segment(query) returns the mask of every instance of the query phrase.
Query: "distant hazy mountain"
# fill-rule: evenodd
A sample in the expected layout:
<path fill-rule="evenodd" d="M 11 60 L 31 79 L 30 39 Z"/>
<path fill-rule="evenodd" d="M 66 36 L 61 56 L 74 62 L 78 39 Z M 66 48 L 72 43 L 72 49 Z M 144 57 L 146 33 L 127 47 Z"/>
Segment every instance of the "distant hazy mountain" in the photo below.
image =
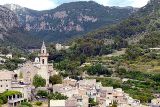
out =
<path fill-rule="evenodd" d="M 85 2 L 75 2 L 67 3 L 63 4 L 56 8 L 51 10 L 41 11 L 32 10 L 27 8 L 21 7 L 17 5 L 11 4 L 6 4 L 5 6 L 14 12 L 17 16 L 19 21 L 20 27 L 27 31 L 29 35 L 33 35 L 39 37 L 42 41 L 42 39 L 50 42 L 54 42 L 63 41 L 76 37 L 76 35 L 84 34 L 85 33 L 102 27 L 106 25 L 115 24 L 113 23 L 118 23 L 124 19 L 128 18 L 131 14 L 138 10 L 137 9 L 130 7 L 123 8 L 117 7 L 106 7 L 92 1 L 87 2 L 83 1 Z"/>

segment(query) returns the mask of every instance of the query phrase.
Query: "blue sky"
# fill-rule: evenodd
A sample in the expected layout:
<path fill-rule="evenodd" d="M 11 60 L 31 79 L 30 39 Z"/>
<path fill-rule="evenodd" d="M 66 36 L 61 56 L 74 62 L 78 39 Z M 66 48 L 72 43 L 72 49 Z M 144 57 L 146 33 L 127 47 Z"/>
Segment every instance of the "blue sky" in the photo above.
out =
<path fill-rule="evenodd" d="M 78 1 L 91 1 L 89 0 L 0 0 L 0 5 L 6 4 L 10 3 L 9 4 L 13 3 L 11 4 L 16 4 L 20 5 L 24 7 L 26 7 L 37 10 L 43 10 L 52 9 L 58 6 L 63 3 L 73 2 Z M 142 7 L 147 4 L 147 2 L 150 0 L 91 0 L 94 1 L 105 6 L 122 6 L 120 7 L 129 6 L 138 7 Z"/>

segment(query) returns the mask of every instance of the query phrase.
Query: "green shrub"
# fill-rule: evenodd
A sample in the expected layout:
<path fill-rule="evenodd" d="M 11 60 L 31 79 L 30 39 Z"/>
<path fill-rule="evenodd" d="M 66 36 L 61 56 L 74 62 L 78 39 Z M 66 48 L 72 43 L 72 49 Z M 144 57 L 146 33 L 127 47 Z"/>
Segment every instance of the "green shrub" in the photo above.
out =
<path fill-rule="evenodd" d="M 20 106 L 21 107 L 32 107 L 32 105 L 28 102 L 22 102 Z"/>
<path fill-rule="evenodd" d="M 48 95 L 47 91 L 42 90 L 38 90 L 37 95 L 38 96 L 43 97 L 47 97 Z"/>
<path fill-rule="evenodd" d="M 34 103 L 36 104 L 34 105 L 41 106 L 42 104 L 42 102 L 38 101 Z"/>
<path fill-rule="evenodd" d="M 17 95 L 21 95 L 21 92 L 15 91 L 6 91 L 0 94 L 0 104 L 3 103 L 1 104 L 6 104 L 8 99 L 7 98 L 8 96 Z"/>
<path fill-rule="evenodd" d="M 2 107 L 3 102 L 4 101 L 0 99 L 0 107 Z"/>
<path fill-rule="evenodd" d="M 1 98 L 0 101 L 0 105 L 3 104 L 3 100 Z"/>
<path fill-rule="evenodd" d="M 68 99 L 68 97 L 60 93 L 56 92 L 55 93 L 51 93 L 48 97 L 49 99 L 56 100 L 64 100 Z"/>

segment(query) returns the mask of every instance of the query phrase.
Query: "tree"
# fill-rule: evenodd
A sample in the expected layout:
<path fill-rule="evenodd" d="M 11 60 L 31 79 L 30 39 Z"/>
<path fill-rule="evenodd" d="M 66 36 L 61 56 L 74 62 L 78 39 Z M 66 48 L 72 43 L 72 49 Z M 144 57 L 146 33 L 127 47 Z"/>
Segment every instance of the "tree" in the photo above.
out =
<path fill-rule="evenodd" d="M 3 55 L 4 53 L 5 55 L 9 54 L 9 50 L 6 48 L 2 48 L 1 50 Z"/>
<path fill-rule="evenodd" d="M 80 63 L 81 65 L 86 62 L 86 56 L 82 54 L 81 56 L 80 54 Z"/>
<path fill-rule="evenodd" d="M 30 54 L 29 53 L 28 58 L 29 60 L 34 61 L 34 60 L 37 55 L 37 53 L 35 52 Z"/>
<path fill-rule="evenodd" d="M 50 77 L 49 80 L 52 85 L 57 84 L 61 84 L 62 82 L 62 77 L 59 75 L 54 75 Z"/>
<path fill-rule="evenodd" d="M 33 79 L 33 84 L 36 88 L 39 87 L 44 87 L 46 84 L 46 80 L 41 77 L 42 76 L 36 75 L 35 75 Z"/>
<path fill-rule="evenodd" d="M 93 98 L 89 98 L 89 104 L 92 106 L 90 107 L 98 105 L 98 102 L 95 102 Z"/>
<path fill-rule="evenodd" d="M 114 41 L 113 48 L 119 50 L 119 49 L 127 47 L 128 43 L 126 40 L 121 37 L 117 36 L 119 37 L 115 37 Z"/>
<path fill-rule="evenodd" d="M 16 69 L 18 66 L 19 65 L 9 60 L 7 60 L 5 64 L 5 68 L 12 71 Z"/>
<path fill-rule="evenodd" d="M 143 55 L 143 51 L 140 47 L 134 46 L 129 46 L 126 50 L 126 52 L 128 59 L 133 60 L 142 55 Z"/>
<path fill-rule="evenodd" d="M 104 74 L 108 75 L 112 75 L 112 72 L 110 71 L 106 68 L 100 64 L 95 64 L 97 65 L 90 66 L 87 71 L 88 73 L 88 74 L 92 75 L 96 75 L 96 74 L 100 75 L 104 75 Z"/>
<path fill-rule="evenodd" d="M 37 95 L 38 96 L 43 97 L 47 97 L 48 95 L 47 91 L 42 90 L 38 90 Z"/>
<path fill-rule="evenodd" d="M 54 100 L 64 100 L 68 99 L 68 97 L 60 93 L 56 92 L 54 93 L 52 93 L 48 96 L 51 101 L 51 99 Z"/>
<path fill-rule="evenodd" d="M 18 95 L 22 95 L 22 93 L 17 91 L 4 91 L 4 92 L 0 94 L 0 104 L 3 103 L 1 104 L 6 104 L 8 100 L 8 98 L 7 100 L 8 96 Z"/>

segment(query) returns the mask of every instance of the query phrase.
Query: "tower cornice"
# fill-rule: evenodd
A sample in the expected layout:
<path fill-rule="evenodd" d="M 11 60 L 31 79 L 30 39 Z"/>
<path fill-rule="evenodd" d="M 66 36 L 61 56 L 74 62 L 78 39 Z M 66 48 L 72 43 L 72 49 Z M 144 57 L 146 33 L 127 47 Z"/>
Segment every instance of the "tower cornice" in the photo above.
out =
<path fill-rule="evenodd" d="M 41 53 L 37 55 L 40 57 L 48 57 L 49 55 L 49 53 L 44 53 L 46 54 Z"/>

